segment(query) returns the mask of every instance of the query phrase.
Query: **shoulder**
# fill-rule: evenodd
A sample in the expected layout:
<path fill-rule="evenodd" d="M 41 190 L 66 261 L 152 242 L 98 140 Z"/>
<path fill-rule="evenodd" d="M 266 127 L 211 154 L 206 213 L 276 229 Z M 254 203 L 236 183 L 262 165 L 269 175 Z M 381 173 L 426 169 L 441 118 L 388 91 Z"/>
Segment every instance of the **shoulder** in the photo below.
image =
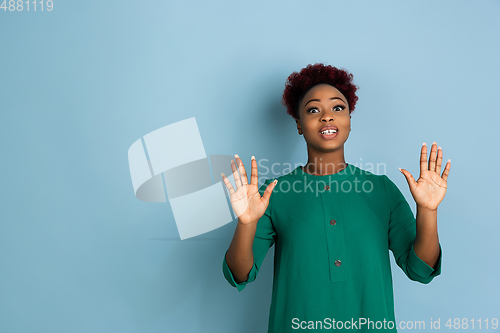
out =
<path fill-rule="evenodd" d="M 390 181 L 388 177 L 384 174 L 378 174 L 374 172 L 355 166 L 353 166 L 354 171 L 353 174 L 354 174 L 356 178 L 360 178 L 365 181 L 370 181 L 374 182 L 377 186 L 381 186 L 383 187 L 387 181 Z"/>
<path fill-rule="evenodd" d="M 273 181 L 278 180 L 278 184 L 281 182 L 288 180 L 290 178 L 289 174 L 285 175 L 284 175 L 272 178 L 265 179 L 265 180 L 259 188 L 259 192 L 260 191 L 264 192 L 268 185 L 273 182 Z M 261 182 L 259 179 L 259 183 Z"/>
<path fill-rule="evenodd" d="M 383 169 L 384 173 L 377 174 L 373 171 L 365 170 L 358 167 L 355 167 L 356 180 L 364 184 L 370 184 L 374 191 L 370 192 L 375 196 L 379 197 L 379 199 L 384 199 L 389 200 L 395 198 L 399 199 L 400 195 L 400 191 L 394 182 L 386 175 Z"/>
<path fill-rule="evenodd" d="M 259 192 L 263 193 L 269 184 L 276 180 L 278 181 L 277 186 L 282 186 L 280 185 L 286 182 L 292 182 L 295 178 L 297 169 L 293 169 L 295 170 L 290 171 L 285 174 L 265 179 L 263 183 L 259 178 L 259 183 L 263 184 L 259 187 Z"/>

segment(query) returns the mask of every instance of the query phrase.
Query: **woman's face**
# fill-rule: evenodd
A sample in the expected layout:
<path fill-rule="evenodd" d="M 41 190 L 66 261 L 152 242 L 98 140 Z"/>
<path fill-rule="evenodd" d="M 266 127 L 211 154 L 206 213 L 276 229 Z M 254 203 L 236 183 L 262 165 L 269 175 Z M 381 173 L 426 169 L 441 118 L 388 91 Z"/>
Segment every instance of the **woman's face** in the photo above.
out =
<path fill-rule="evenodd" d="M 318 84 L 309 90 L 300 102 L 299 107 L 299 120 L 296 120 L 298 131 L 303 133 L 305 139 L 308 145 L 322 151 L 326 152 L 342 148 L 348 137 L 350 132 L 350 121 L 351 117 L 347 100 L 343 94 L 336 88 L 328 84 Z M 334 130 L 322 134 L 323 130 L 327 125 Z M 335 129 L 337 133 L 333 133 Z"/>

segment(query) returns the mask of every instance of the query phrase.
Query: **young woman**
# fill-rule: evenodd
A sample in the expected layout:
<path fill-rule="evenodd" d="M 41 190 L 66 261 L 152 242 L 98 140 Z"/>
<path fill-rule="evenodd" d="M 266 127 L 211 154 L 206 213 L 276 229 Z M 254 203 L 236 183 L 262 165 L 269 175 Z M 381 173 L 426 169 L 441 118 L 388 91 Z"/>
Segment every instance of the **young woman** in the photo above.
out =
<path fill-rule="evenodd" d="M 235 234 L 223 260 L 223 273 L 228 282 L 240 291 L 255 279 L 269 248 L 275 244 L 273 288 L 268 327 L 268 332 L 297 332 L 297 330 L 328 329 L 363 332 L 397 332 L 394 311 L 394 302 L 389 250 L 393 253 L 396 262 L 409 279 L 427 284 L 441 272 L 441 250 L 437 230 L 437 207 L 445 196 L 450 165 L 449 159 L 441 175 L 443 150 L 433 142 L 428 162 L 426 143 L 422 145 L 420 153 L 420 176 L 416 182 L 408 170 L 400 169 L 407 181 L 418 211 L 415 218 L 406 199 L 392 181 L 385 175 L 376 175 L 345 162 L 344 147 L 351 129 L 351 116 L 358 98 L 355 93 L 357 88 L 352 82 L 352 74 L 334 67 L 316 63 L 291 74 L 286 82 L 283 101 L 288 113 L 295 119 L 299 135 L 303 135 L 307 143 L 308 163 L 273 181 L 268 178 L 259 190 L 257 163 L 252 155 L 250 184 L 241 159 L 237 154 L 231 164 L 236 186 L 236 192 L 223 173 L 222 177 L 231 197 L 231 204 L 238 218 Z"/>

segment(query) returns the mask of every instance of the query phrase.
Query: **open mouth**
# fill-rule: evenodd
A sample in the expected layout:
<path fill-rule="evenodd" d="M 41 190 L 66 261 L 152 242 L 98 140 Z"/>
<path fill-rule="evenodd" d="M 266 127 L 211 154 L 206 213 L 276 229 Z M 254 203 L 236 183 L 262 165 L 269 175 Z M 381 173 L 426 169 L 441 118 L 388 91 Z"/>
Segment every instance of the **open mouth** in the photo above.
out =
<path fill-rule="evenodd" d="M 321 137 L 322 137 L 327 140 L 330 139 L 332 139 L 336 137 L 338 133 L 338 130 L 334 129 L 328 129 L 320 132 Z"/>

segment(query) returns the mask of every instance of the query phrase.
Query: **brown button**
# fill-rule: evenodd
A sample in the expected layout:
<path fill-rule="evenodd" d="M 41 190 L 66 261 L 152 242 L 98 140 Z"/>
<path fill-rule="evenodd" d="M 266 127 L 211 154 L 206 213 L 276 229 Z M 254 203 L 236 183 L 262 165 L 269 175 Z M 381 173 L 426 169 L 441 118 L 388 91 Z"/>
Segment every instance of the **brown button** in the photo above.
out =
<path fill-rule="evenodd" d="M 336 260 L 335 263 L 335 264 L 337 267 L 341 266 L 341 261 L 340 260 Z"/>
<path fill-rule="evenodd" d="M 325 185 L 324 189 L 327 190 L 331 189 L 330 188 L 330 186 L 326 185 Z"/>
<path fill-rule="evenodd" d="M 332 219 L 331 221 L 330 219 L 330 224 L 333 225 L 335 225 L 337 223 L 336 220 Z"/>

